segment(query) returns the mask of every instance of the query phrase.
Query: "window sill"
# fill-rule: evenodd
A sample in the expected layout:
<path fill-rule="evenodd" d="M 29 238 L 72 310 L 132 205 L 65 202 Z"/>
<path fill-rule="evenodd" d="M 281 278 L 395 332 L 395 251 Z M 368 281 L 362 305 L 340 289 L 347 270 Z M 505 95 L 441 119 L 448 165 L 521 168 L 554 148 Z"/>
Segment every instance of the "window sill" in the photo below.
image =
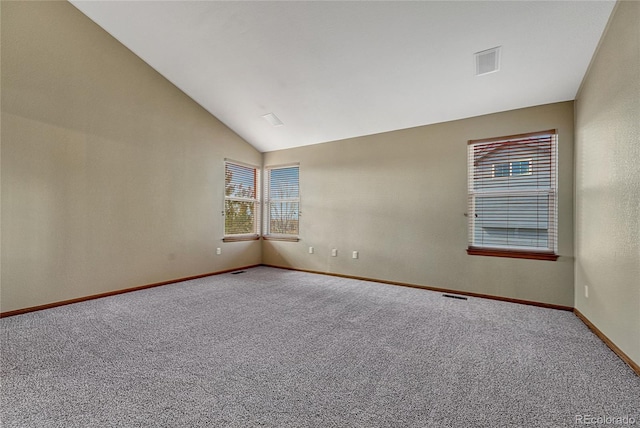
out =
<path fill-rule="evenodd" d="M 225 242 L 235 242 L 248 241 L 259 240 L 260 237 L 257 235 L 239 235 L 237 236 L 225 236 L 222 241 Z"/>
<path fill-rule="evenodd" d="M 300 238 L 296 236 L 289 237 L 287 236 L 280 236 L 266 235 L 262 237 L 264 238 L 262 239 L 266 240 L 281 241 L 296 242 L 300 241 Z"/>
<path fill-rule="evenodd" d="M 545 252 L 524 251 L 516 250 L 494 249 L 488 248 L 469 247 L 467 250 L 467 255 L 473 255 L 497 257 L 517 258 L 537 260 L 556 261 L 560 257 L 556 254 Z"/>

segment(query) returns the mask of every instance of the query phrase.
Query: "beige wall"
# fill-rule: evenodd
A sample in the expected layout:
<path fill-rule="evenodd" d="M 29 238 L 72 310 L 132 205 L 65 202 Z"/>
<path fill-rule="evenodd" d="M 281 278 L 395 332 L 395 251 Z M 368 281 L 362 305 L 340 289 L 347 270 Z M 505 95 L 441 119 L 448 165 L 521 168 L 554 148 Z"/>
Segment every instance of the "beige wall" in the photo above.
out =
<path fill-rule="evenodd" d="M 261 251 L 259 241 L 223 244 L 223 157 L 260 165 L 263 156 L 190 99 L 67 2 L 2 2 L 2 37 L 1 222 L 2 232 L 1 311 L 7 311 L 188 276 L 260 263 Z M 215 256 L 215 247 L 223 247 L 223 255 Z"/>
<path fill-rule="evenodd" d="M 624 1 L 618 4 L 576 101 L 576 213 L 575 230 L 576 246 L 575 307 L 582 313 L 636 363 L 640 364 L 640 2 Z M 584 285 L 589 285 L 589 297 L 585 298 Z"/>
<path fill-rule="evenodd" d="M 317 145 L 265 153 L 264 166 L 300 162 L 301 200 L 301 242 L 295 242 L 263 241 L 263 262 L 267 264 L 432 286 L 568 306 L 573 306 L 573 102 L 566 102 Z M 467 255 L 467 222 L 464 216 L 467 200 L 467 140 L 553 129 L 559 130 L 559 252 L 561 256 L 557 262 L 474 256 Z M 359 251 L 360 258 L 355 260 L 350 257 L 353 250 Z M 331 248 L 338 248 L 338 257 L 330 257 Z M 314 255 L 307 252 L 309 245 L 315 248 Z"/>

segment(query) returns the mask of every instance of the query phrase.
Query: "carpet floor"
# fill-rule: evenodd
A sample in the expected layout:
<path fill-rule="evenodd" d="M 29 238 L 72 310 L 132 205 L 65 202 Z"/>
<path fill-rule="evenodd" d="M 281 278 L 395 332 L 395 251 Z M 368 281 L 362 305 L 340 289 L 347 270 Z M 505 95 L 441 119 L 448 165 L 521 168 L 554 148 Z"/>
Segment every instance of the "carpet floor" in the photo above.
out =
<path fill-rule="evenodd" d="M 466 300 L 447 298 L 440 293 L 376 283 L 257 266 L 240 274 L 226 274 L 109 297 L 1 319 L 1 363 L 0 418 L 3 427 L 538 427 L 580 426 L 579 417 L 632 418 L 640 425 L 640 378 L 572 313 L 471 297 Z"/>

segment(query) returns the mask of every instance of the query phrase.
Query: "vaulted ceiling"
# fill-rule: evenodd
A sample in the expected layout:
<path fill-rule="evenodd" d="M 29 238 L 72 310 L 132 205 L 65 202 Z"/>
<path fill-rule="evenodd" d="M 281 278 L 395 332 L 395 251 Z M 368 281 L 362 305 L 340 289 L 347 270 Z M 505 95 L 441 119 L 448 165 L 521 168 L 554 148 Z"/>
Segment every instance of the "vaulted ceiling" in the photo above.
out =
<path fill-rule="evenodd" d="M 595 1 L 268 1 L 73 1 L 75 6 L 216 117 L 262 152 L 294 147 L 424 125 L 526 107 L 574 99 L 615 4 L 613 0 Z M 476 77 L 474 53 L 501 46 L 500 71 Z M 274 113 L 284 125 L 274 127 L 262 115 Z"/>

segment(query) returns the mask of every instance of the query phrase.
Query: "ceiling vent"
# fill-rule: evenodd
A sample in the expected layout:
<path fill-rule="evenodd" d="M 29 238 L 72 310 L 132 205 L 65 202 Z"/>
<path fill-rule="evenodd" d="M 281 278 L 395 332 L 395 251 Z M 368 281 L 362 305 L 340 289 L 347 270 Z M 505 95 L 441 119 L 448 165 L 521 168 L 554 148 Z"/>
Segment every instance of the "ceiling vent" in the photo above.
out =
<path fill-rule="evenodd" d="M 500 55 L 501 47 L 499 46 L 494 48 L 475 53 L 476 65 L 476 75 L 479 76 L 499 71 L 500 67 Z"/>
<path fill-rule="evenodd" d="M 262 117 L 274 127 L 278 127 L 283 125 L 283 123 L 276 115 L 272 113 L 269 113 L 262 116 Z"/>

